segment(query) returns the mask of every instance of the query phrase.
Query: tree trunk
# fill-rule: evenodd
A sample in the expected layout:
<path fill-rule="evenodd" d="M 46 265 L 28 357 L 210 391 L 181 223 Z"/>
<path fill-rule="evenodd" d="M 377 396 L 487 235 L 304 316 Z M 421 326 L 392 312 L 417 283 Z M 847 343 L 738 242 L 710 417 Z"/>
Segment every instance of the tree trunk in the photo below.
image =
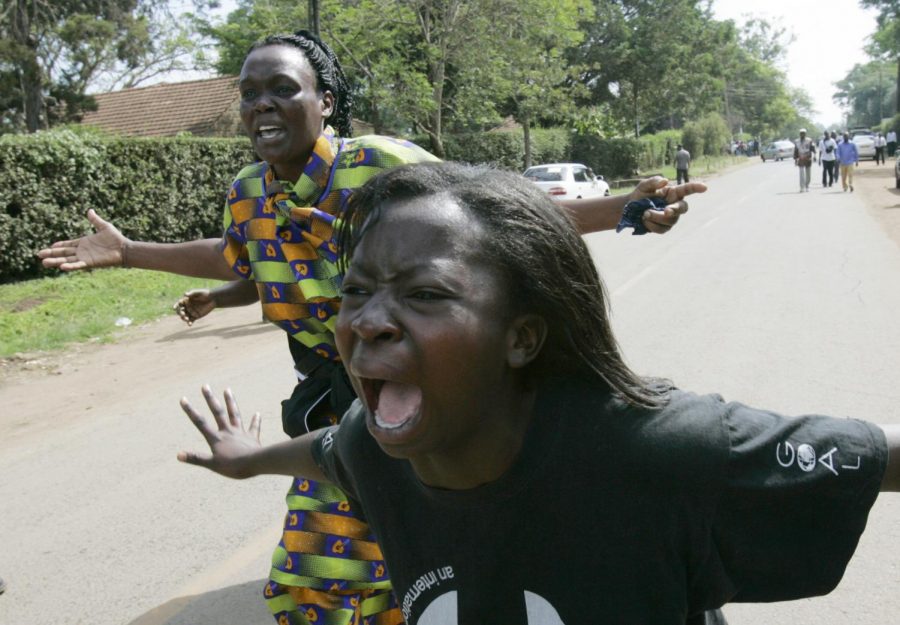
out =
<path fill-rule="evenodd" d="M 439 158 L 444 159 L 445 157 L 444 147 L 442 141 L 442 120 L 443 98 L 443 90 L 445 75 L 445 66 L 443 61 L 439 61 L 432 65 L 431 73 L 433 89 L 433 99 L 435 106 L 435 110 L 430 116 L 430 124 L 431 128 L 428 131 L 431 138 L 431 143 L 432 153 Z"/>
<path fill-rule="evenodd" d="M 638 97 L 638 87 L 632 83 L 631 87 L 632 91 L 633 123 L 634 121 L 634 135 L 636 139 L 640 138 L 639 106 Z"/>
<path fill-rule="evenodd" d="M 18 0 L 14 9 L 12 29 L 12 37 L 17 53 L 21 55 L 20 66 L 17 73 L 22 94 L 24 114 L 27 129 L 29 133 L 37 132 L 42 126 L 41 114 L 43 109 L 42 73 L 37 54 L 37 42 L 31 32 L 31 16 L 29 12 L 29 2 Z"/>
<path fill-rule="evenodd" d="M 319 9 L 319 0 L 308 0 L 308 27 L 311 32 L 317 36 L 320 34 Z"/>
<path fill-rule="evenodd" d="M 431 152 L 434 156 L 436 156 L 442 160 L 446 158 L 444 148 L 440 134 L 429 132 Z"/>
<path fill-rule="evenodd" d="M 530 125 L 530 116 L 526 111 L 522 116 L 522 120 L 524 144 L 524 169 L 528 169 L 532 164 Z"/>
<path fill-rule="evenodd" d="M 43 100 L 41 70 L 35 55 L 24 62 L 20 72 L 20 85 L 23 96 L 23 104 L 25 116 L 26 128 L 29 133 L 36 132 L 44 127 L 43 112 Z"/>

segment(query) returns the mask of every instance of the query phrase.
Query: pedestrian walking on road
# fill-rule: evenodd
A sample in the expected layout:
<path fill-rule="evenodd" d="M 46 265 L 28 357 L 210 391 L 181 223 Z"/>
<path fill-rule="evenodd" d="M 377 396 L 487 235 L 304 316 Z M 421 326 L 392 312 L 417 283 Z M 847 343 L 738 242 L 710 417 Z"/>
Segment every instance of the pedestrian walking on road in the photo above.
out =
<path fill-rule="evenodd" d="M 675 156 L 675 164 L 677 180 L 677 184 L 680 184 L 689 182 L 689 169 L 691 161 L 691 154 L 680 144 L 678 144 Z"/>
<path fill-rule="evenodd" d="M 809 191 L 809 186 L 811 175 L 811 167 L 813 159 L 815 155 L 815 146 L 812 140 L 806 136 L 806 129 L 800 129 L 799 134 L 799 140 L 795 143 L 794 156 L 794 161 L 799 170 L 800 192 Z"/>
<path fill-rule="evenodd" d="M 845 131 L 843 134 L 843 140 L 837 147 L 843 191 L 854 191 L 853 182 L 853 169 L 858 166 L 859 157 L 857 146 L 850 139 L 849 133 Z"/>
<path fill-rule="evenodd" d="M 885 164 L 885 150 L 887 142 L 885 137 L 880 133 L 878 133 L 875 138 L 875 160 L 876 164 Z"/>
<path fill-rule="evenodd" d="M 897 143 L 897 133 L 892 129 L 887 132 L 886 139 L 886 144 L 888 156 L 894 157 L 896 153 Z"/>
<path fill-rule="evenodd" d="M 826 130 L 823 137 L 819 142 L 818 149 L 819 159 L 819 163 L 822 167 L 822 187 L 828 187 L 832 186 L 837 177 L 836 164 L 836 149 L 837 145 Z"/>

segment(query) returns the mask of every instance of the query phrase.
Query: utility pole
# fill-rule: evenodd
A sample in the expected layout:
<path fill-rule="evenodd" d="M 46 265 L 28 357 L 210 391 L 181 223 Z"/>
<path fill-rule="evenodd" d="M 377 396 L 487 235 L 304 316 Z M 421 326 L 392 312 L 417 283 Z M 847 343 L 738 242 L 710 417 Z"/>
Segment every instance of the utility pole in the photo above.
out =
<path fill-rule="evenodd" d="M 319 19 L 319 0 L 308 0 L 308 27 L 311 32 L 317 36 L 320 36 Z"/>

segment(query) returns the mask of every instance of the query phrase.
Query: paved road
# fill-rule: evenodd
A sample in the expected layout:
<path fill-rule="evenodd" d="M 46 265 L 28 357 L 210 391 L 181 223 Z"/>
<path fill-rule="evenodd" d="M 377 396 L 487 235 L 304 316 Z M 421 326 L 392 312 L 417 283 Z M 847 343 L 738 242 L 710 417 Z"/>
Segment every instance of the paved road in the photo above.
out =
<path fill-rule="evenodd" d="M 0 385 L 0 570 L 10 588 L 0 598 L 0 625 L 47 623 L 105 625 L 267 625 L 270 621 L 258 596 L 271 550 L 277 539 L 286 480 L 275 478 L 232 483 L 174 462 L 176 450 L 201 443 L 176 406 L 181 394 L 196 398 L 202 382 L 233 386 L 245 408 L 263 411 L 267 441 L 279 439 L 278 400 L 291 390 L 287 352 L 280 332 L 258 322 L 257 311 L 224 311 L 188 330 L 173 318 L 137 330 L 121 345 L 89 347 L 48 366 L 57 373 L 11 379 Z M 787 163 L 753 164 L 714 180 L 710 192 L 692 202 L 690 214 L 666 237 L 592 235 L 588 239 L 609 288 L 615 326 L 628 359 L 639 372 L 672 377 L 680 386 L 791 414 L 818 412 L 890 422 L 900 404 L 896 373 L 900 368 L 900 325 L 892 322 L 899 305 L 900 248 L 888 240 L 855 195 L 818 189 L 803 195 L 796 193 L 795 169 Z M 892 624 L 900 611 L 900 496 L 886 496 L 876 505 L 866 534 L 840 588 L 829 597 L 782 604 L 728 607 L 731 624 Z"/>

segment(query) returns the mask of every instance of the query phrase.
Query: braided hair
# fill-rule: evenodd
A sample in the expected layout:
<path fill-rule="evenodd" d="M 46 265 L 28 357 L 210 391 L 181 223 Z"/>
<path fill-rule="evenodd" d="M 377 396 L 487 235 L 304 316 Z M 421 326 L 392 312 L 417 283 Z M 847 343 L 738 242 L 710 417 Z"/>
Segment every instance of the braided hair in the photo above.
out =
<path fill-rule="evenodd" d="M 352 137 L 352 118 L 351 114 L 352 98 L 348 82 L 337 57 L 333 50 L 317 36 L 306 30 L 299 30 L 291 34 L 282 34 L 269 36 L 255 43 L 248 53 L 260 48 L 272 45 L 289 45 L 301 50 L 316 73 L 319 92 L 330 91 L 335 99 L 332 114 L 324 121 L 334 127 L 338 135 L 347 138 Z"/>

